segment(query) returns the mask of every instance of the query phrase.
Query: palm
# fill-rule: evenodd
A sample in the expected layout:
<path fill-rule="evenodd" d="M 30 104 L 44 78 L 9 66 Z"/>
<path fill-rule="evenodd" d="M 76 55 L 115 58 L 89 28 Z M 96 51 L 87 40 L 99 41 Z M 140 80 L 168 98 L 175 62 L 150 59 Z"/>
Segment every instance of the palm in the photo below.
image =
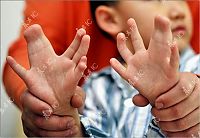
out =
<path fill-rule="evenodd" d="M 86 67 L 86 58 L 85 56 L 87 53 L 89 45 L 89 37 L 85 35 L 85 31 L 83 30 L 79 31 L 80 34 L 77 33 L 74 40 L 68 49 L 60 56 L 56 55 L 50 43 L 43 33 L 39 26 L 36 25 L 31 28 L 25 32 L 25 36 L 28 43 L 28 51 L 29 61 L 31 66 L 30 70 L 26 70 L 21 67 L 12 59 L 7 58 L 11 66 L 24 81 L 26 83 L 27 87 L 31 93 L 46 102 L 50 104 L 54 109 L 57 105 L 62 111 L 62 113 L 60 111 L 56 111 L 57 114 L 63 114 L 67 109 L 68 113 L 71 108 L 70 101 L 74 93 L 78 83 Z M 65 107 L 65 110 L 61 109 Z"/>
<path fill-rule="evenodd" d="M 34 93 L 39 90 L 43 90 L 47 92 L 53 92 L 59 103 L 69 103 L 70 99 L 70 98 L 73 94 L 79 80 L 78 78 L 75 78 L 75 75 L 74 70 L 76 66 L 76 64 L 71 61 L 69 60 L 71 59 L 55 56 L 51 56 L 52 61 L 49 65 L 47 61 L 41 62 L 36 65 L 31 66 L 31 68 L 27 73 L 27 79 L 31 82 L 27 82 L 28 86 L 28 89 L 33 93 Z M 40 57 L 42 56 L 39 54 L 36 56 Z M 38 57 L 34 57 L 33 60 L 36 60 L 34 59 Z M 44 63 L 46 63 L 48 64 L 44 64 Z"/>
<path fill-rule="evenodd" d="M 169 41 L 172 42 L 172 35 L 169 28 L 166 23 L 166 22 L 161 19 L 157 19 L 155 22 L 155 29 L 150 42 L 147 51 L 145 48 L 136 26 L 132 21 L 132 25 L 135 27 L 132 31 L 131 37 L 132 41 L 135 51 L 134 55 L 126 48 L 124 40 L 124 35 L 119 33 L 118 38 L 118 49 L 121 55 L 125 61 L 127 65 L 126 69 L 117 61 L 114 59 L 111 60 L 111 64 L 116 71 L 125 79 L 132 85 L 144 96 L 153 104 L 155 99 L 162 93 L 166 91 L 176 84 L 178 80 L 178 51 L 176 47 L 170 48 L 168 44 Z"/>

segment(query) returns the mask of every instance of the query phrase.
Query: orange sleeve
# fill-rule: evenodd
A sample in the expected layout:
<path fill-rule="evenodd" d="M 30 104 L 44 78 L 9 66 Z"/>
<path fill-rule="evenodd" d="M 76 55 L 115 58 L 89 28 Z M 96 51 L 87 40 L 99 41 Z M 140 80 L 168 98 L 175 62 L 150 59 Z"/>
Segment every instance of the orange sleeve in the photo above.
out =
<path fill-rule="evenodd" d="M 23 33 L 26 28 L 32 24 L 36 24 L 36 23 L 41 25 L 46 36 L 47 36 L 51 43 L 54 49 L 57 54 L 61 54 L 66 48 L 66 24 L 67 21 L 65 17 L 66 11 L 65 7 L 66 9 L 65 3 L 64 5 L 62 1 L 43 1 L 27 0 L 26 2 L 26 6 L 24 12 L 24 24 L 22 24 L 21 28 L 21 32 L 19 38 L 13 43 L 9 49 L 8 54 L 9 55 L 13 57 L 17 62 L 23 66 L 28 69 L 29 67 L 29 63 L 27 53 L 27 49 L 26 42 L 23 36 Z M 20 96 L 25 89 L 26 88 L 24 83 L 14 72 L 9 66 L 6 62 L 4 67 L 3 76 L 3 81 L 6 91 L 8 94 L 14 101 L 19 107 L 21 107 L 20 100 Z"/>

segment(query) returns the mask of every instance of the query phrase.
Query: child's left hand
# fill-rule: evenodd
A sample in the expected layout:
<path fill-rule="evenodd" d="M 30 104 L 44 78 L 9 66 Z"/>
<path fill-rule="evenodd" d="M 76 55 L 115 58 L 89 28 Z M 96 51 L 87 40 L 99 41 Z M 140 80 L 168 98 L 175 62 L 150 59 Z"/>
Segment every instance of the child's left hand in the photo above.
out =
<path fill-rule="evenodd" d="M 158 15 L 155 19 L 155 26 L 152 37 L 150 41 L 148 49 L 146 50 L 141 37 L 138 30 L 135 22 L 133 19 L 129 19 L 127 23 L 131 29 L 131 36 L 132 44 L 136 54 L 132 54 L 126 46 L 125 35 L 121 33 L 117 35 L 117 48 L 127 65 L 126 69 L 120 62 L 115 59 L 111 59 L 111 65 L 119 74 L 139 91 L 139 93 L 148 99 L 153 106 L 155 101 L 157 97 L 171 88 L 178 82 L 179 78 L 179 74 L 178 70 L 179 64 L 179 55 L 177 45 L 172 43 L 172 35 L 169 21 L 165 18 Z"/>

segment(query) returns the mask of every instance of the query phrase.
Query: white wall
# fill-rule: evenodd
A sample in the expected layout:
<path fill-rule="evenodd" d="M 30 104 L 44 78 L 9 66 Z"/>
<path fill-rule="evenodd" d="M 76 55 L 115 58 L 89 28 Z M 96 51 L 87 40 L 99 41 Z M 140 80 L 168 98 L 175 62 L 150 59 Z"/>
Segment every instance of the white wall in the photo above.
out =
<path fill-rule="evenodd" d="M 9 99 L 6 94 L 6 93 L 2 84 L 2 72 L 3 64 L 4 64 L 7 53 L 8 48 L 13 41 L 18 37 L 19 33 L 20 26 L 23 20 L 22 19 L 23 10 L 24 6 L 24 2 L 22 1 L 1 1 L 1 106 L 0 110 L 1 118 L 1 130 L 0 137 L 24 137 L 23 131 L 21 125 L 21 114 L 19 110 L 12 104 L 14 103 L 9 103 Z"/>

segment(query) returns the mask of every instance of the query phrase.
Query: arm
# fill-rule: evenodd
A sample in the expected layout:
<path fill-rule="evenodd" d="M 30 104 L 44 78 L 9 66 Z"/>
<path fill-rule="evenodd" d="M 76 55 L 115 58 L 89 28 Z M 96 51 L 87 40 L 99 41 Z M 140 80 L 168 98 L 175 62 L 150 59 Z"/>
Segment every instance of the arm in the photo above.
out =
<path fill-rule="evenodd" d="M 161 95 L 156 99 L 156 103 L 162 103 L 163 106 L 159 108 L 157 107 L 152 109 L 152 114 L 158 118 L 159 122 L 158 121 L 159 126 L 165 134 L 167 136 L 178 137 L 176 136 L 199 137 L 200 135 L 200 131 L 199 126 L 200 118 L 199 120 L 200 110 L 199 111 L 200 103 L 199 104 L 200 97 L 200 80 L 197 76 L 199 75 L 194 75 L 193 73 L 200 73 L 198 62 L 200 60 L 194 60 L 196 59 L 200 59 L 200 55 L 196 55 L 195 57 L 185 63 L 185 64 L 189 63 L 190 67 L 186 66 L 187 70 L 187 71 L 194 72 L 192 73 L 187 72 L 181 73 L 179 83 L 170 90 L 167 92 Z"/>
<path fill-rule="evenodd" d="M 124 35 L 120 33 L 117 38 L 118 49 L 121 55 L 124 59 L 127 64 L 126 68 L 121 65 L 117 60 L 113 59 L 111 60 L 111 64 L 116 71 L 140 92 L 146 99 L 145 99 L 140 96 L 135 97 L 133 100 L 138 102 L 139 100 L 143 101 L 142 105 L 148 104 L 148 100 L 154 107 L 154 105 L 159 109 L 163 108 L 161 104 L 155 101 L 161 94 L 166 95 L 170 93 L 170 89 L 171 90 L 183 88 L 179 83 L 180 79 L 180 75 L 182 77 L 182 74 L 178 72 L 179 58 L 178 50 L 176 45 L 172 40 L 169 24 L 166 20 L 156 17 L 155 22 L 155 27 L 149 46 L 147 50 L 145 49 L 135 23 L 129 19 L 128 24 L 134 27 L 130 30 L 132 31 L 131 37 L 133 45 L 135 52 L 133 56 L 127 48 L 126 49 Z M 197 105 L 191 104 L 193 102 L 186 103 L 189 101 L 182 99 L 176 95 L 176 96 L 170 98 L 168 97 L 167 99 L 179 98 L 179 101 L 183 100 L 185 102 L 181 102 L 177 105 L 181 106 L 179 108 L 172 103 L 171 104 L 172 107 L 169 107 L 168 112 L 163 113 L 164 117 L 161 124 L 166 127 L 165 125 L 168 125 L 168 129 L 164 129 L 171 132 L 173 131 L 176 132 L 181 130 L 174 127 L 174 129 L 172 130 L 173 124 L 177 124 L 177 122 L 173 122 L 174 118 L 182 120 L 178 122 L 185 122 L 180 118 L 184 115 L 190 116 L 189 119 L 193 119 L 192 121 L 198 123 L 194 128 L 198 128 L 199 119 L 194 119 L 198 115 L 199 111 L 197 110 L 182 110 L 186 105 L 192 107 L 191 109 L 198 108 L 198 103 Z M 183 130 L 193 127 L 192 122 L 189 122 L 184 128 L 184 124 L 178 127 L 182 129 L 182 134 L 178 133 L 180 135 L 188 134 Z M 199 99 L 199 95 L 198 90 L 194 90 L 193 97 Z M 153 128 L 153 129 L 157 128 L 156 134 L 163 135 L 158 127 Z M 186 90 L 190 84 L 185 83 L 184 86 Z M 173 120 L 168 120 L 167 124 L 165 119 L 169 119 L 169 118 Z M 178 117 L 175 115 L 176 113 L 181 115 Z M 158 117 L 159 121 L 160 121 L 159 115 Z M 173 111 L 176 110 L 175 114 Z M 138 40 L 135 42 L 133 41 Z M 181 111 L 177 110 L 180 109 Z M 183 77 L 184 78 L 188 77 Z"/>
<path fill-rule="evenodd" d="M 67 116 L 61 116 L 51 115 L 50 117 L 50 112 L 47 112 L 51 107 L 46 103 L 40 100 L 36 97 L 27 91 L 26 91 L 22 94 L 21 99 L 21 101 L 23 109 L 21 118 L 22 120 L 23 128 L 24 132 L 27 137 L 67 137 L 71 137 L 76 135 L 80 132 L 78 132 L 79 129 L 74 120 L 73 117 Z M 45 112 L 42 111 L 47 111 Z"/>
<path fill-rule="evenodd" d="M 131 53 L 129 49 L 126 46 L 125 36 L 123 33 L 119 33 L 117 37 L 117 47 L 120 54 L 128 66 L 125 67 L 118 61 L 114 58 L 110 60 L 112 67 L 127 81 L 134 87 L 138 90 L 140 94 L 147 98 L 153 107 L 154 106 L 156 98 L 161 94 L 165 92 L 174 86 L 178 82 L 179 78 L 179 74 L 178 70 L 179 64 L 178 59 L 179 61 L 179 55 L 177 45 L 172 40 L 172 35 L 170 27 L 170 24 L 168 19 L 160 16 L 156 16 L 154 22 L 154 30 L 147 50 L 145 47 L 143 41 L 140 35 L 135 22 L 134 19 L 129 19 L 127 23 L 129 25 L 131 32 L 131 37 L 132 43 L 135 53 Z"/>
<path fill-rule="evenodd" d="M 12 69 L 22 78 L 25 83 L 27 87 L 29 92 L 38 98 L 49 104 L 52 108 L 48 110 L 56 115 L 61 115 L 61 116 L 65 115 L 72 116 L 75 120 L 80 129 L 80 122 L 77 110 L 71 106 L 71 99 L 74 94 L 76 88 L 81 77 L 83 73 L 86 68 L 86 55 L 89 47 L 90 37 L 87 35 L 85 35 L 85 29 L 79 29 L 73 41 L 68 49 L 60 56 L 56 55 L 49 41 L 44 34 L 40 26 L 38 25 L 32 25 L 26 30 L 24 34 L 28 45 L 28 53 L 31 69 L 27 70 L 20 65 L 11 57 L 7 57 L 7 60 Z M 76 136 L 81 136 L 81 134 L 80 134 Z M 48 96 L 45 95 L 48 94 Z"/>

